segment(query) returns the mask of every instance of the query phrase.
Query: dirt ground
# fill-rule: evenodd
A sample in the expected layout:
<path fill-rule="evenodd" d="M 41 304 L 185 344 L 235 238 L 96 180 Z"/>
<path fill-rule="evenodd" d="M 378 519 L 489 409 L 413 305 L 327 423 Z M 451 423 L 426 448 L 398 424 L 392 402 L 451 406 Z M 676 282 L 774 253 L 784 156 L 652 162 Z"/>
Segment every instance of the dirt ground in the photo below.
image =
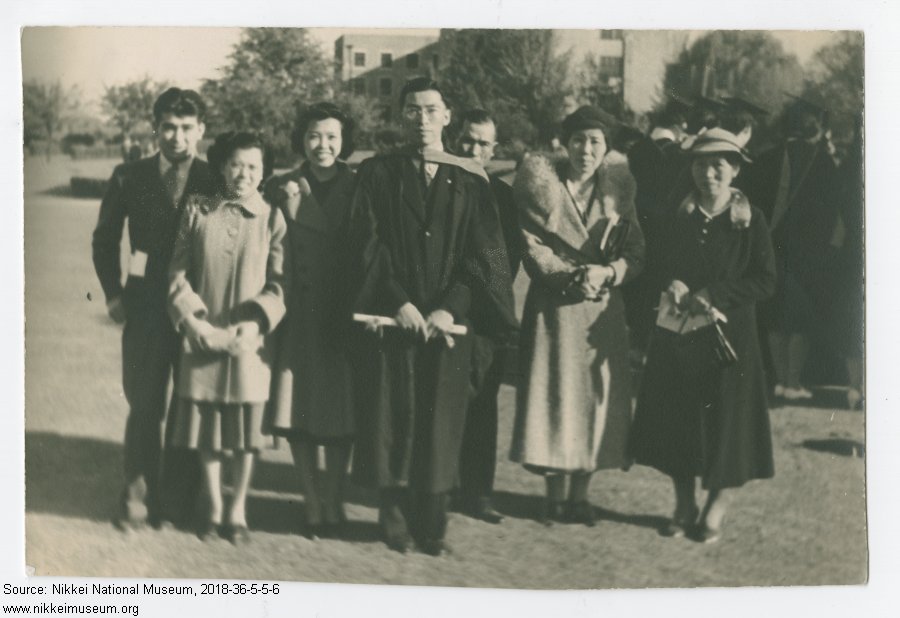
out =
<path fill-rule="evenodd" d="M 448 536 L 454 555 L 437 559 L 418 554 L 402 556 L 388 551 L 379 540 L 373 496 L 352 490 L 347 513 L 352 521 L 347 539 L 310 541 L 294 533 L 302 502 L 286 446 L 264 452 L 255 475 L 248 514 L 254 541 L 237 549 L 225 542 L 204 544 L 187 531 L 170 530 L 120 534 L 109 523 L 119 488 L 126 403 L 121 390 L 120 332 L 105 316 L 103 295 L 90 262 L 90 240 L 100 201 L 68 198 L 65 188 L 71 175 L 107 176 L 114 162 L 28 159 L 25 176 L 26 430 L 26 560 L 40 576 L 210 578 L 545 589 L 858 584 L 867 580 L 865 460 L 850 446 L 864 442 L 864 414 L 840 409 L 841 392 L 818 390 L 815 407 L 778 407 L 771 411 L 777 474 L 772 481 L 751 483 L 738 493 L 722 542 L 707 547 L 685 539 L 668 540 L 657 533 L 672 508 L 669 482 L 646 467 L 595 475 L 590 499 L 603 509 L 601 522 L 592 530 L 573 524 L 546 529 L 536 521 L 543 489 L 541 480 L 506 460 L 513 413 L 514 388 L 503 386 L 496 505 L 508 518 L 498 527 L 453 514 Z M 520 300 L 528 283 L 524 278 L 516 283 Z"/>

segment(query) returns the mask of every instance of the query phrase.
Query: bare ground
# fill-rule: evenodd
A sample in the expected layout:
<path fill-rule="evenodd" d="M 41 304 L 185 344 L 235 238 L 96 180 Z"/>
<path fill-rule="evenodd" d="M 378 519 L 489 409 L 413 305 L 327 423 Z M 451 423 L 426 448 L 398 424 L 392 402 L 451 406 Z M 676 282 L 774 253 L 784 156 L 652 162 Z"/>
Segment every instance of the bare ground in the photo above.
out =
<path fill-rule="evenodd" d="M 302 504 L 286 447 L 264 452 L 254 478 L 249 517 L 254 533 L 252 544 L 237 549 L 224 542 L 204 545 L 189 532 L 173 530 L 119 534 L 109 523 L 119 486 L 126 405 L 121 391 L 119 330 L 105 317 L 103 297 L 90 262 L 90 237 L 100 202 L 64 197 L 70 175 L 107 176 L 114 162 L 26 161 L 25 235 L 26 373 L 26 560 L 40 576 L 210 578 L 524 588 L 613 588 L 766 585 L 859 584 L 867 578 L 864 461 L 848 447 L 864 441 L 864 416 L 839 408 L 840 393 L 819 391 L 816 407 L 781 407 L 772 410 L 777 476 L 771 481 L 751 483 L 739 492 L 722 541 L 713 546 L 663 538 L 657 533 L 671 509 L 670 487 L 664 476 L 645 468 L 596 475 L 590 499 L 604 509 L 600 523 L 593 529 L 570 525 L 546 529 L 535 521 L 543 489 L 541 480 L 506 460 L 512 421 L 514 390 L 503 386 L 496 505 L 508 518 L 495 527 L 457 514 L 451 518 L 448 539 L 455 551 L 451 557 L 436 559 L 417 554 L 402 556 L 388 551 L 378 539 L 373 496 L 353 490 L 347 513 L 352 521 L 347 540 L 310 541 L 294 533 Z M 519 280 L 516 291 L 520 298 L 528 281 Z"/>

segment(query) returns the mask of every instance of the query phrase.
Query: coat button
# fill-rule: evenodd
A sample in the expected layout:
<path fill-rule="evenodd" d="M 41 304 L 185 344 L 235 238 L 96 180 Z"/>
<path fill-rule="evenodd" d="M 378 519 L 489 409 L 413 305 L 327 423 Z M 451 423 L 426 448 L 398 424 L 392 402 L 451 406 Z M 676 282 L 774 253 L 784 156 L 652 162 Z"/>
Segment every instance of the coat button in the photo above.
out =
<path fill-rule="evenodd" d="M 426 230 L 425 232 L 425 236 L 429 238 L 432 236 L 431 232 Z"/>
<path fill-rule="evenodd" d="M 229 228 L 227 232 L 229 236 L 233 237 L 236 236 L 237 232 L 237 230 L 233 228 Z"/>

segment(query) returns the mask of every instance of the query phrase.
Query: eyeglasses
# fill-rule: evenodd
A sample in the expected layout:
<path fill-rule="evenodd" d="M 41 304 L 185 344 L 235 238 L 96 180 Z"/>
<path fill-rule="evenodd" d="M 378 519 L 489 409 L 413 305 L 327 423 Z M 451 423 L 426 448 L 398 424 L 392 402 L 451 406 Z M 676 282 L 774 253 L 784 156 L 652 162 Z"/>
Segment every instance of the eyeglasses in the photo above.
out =
<path fill-rule="evenodd" d="M 444 108 L 436 107 L 431 107 L 423 108 L 412 106 L 407 106 L 403 108 L 402 113 L 405 118 L 412 120 L 422 117 L 431 120 L 437 120 L 444 111 Z"/>

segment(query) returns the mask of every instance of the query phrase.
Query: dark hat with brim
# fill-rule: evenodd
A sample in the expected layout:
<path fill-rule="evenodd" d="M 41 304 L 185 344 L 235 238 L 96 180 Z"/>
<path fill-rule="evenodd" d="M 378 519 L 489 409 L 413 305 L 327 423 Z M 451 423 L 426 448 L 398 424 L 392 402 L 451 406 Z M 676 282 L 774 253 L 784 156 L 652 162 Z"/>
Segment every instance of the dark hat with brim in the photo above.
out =
<path fill-rule="evenodd" d="M 687 147 L 689 156 L 700 156 L 710 154 L 716 154 L 735 153 L 745 162 L 750 163 L 751 159 L 739 143 L 737 137 L 732 133 L 724 129 L 718 128 L 712 128 L 700 134 Z"/>

